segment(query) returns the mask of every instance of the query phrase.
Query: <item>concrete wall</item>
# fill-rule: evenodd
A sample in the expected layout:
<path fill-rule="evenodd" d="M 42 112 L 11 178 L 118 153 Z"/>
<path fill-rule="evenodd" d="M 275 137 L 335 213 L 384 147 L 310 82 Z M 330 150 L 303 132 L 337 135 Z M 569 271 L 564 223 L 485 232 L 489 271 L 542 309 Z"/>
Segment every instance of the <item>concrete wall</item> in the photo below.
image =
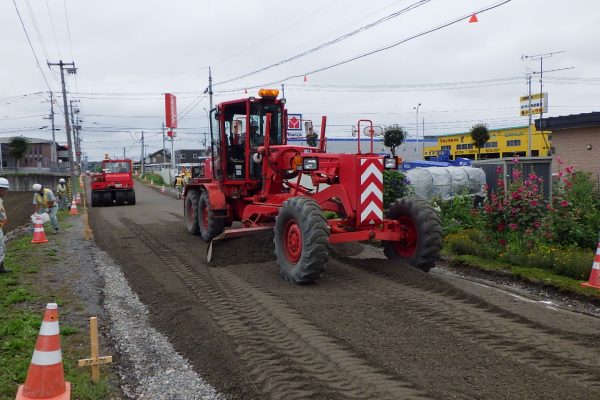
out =
<path fill-rule="evenodd" d="M 56 187 L 61 176 L 55 175 L 33 174 L 28 174 L 26 175 L 3 175 L 0 177 L 4 177 L 9 180 L 11 187 L 11 191 L 32 191 L 33 184 L 38 183 L 42 184 L 44 186 L 50 188 L 54 192 L 56 191 Z M 68 180 L 68 176 L 64 176 L 64 178 Z"/>
<path fill-rule="evenodd" d="M 565 163 L 563 166 L 574 165 L 576 170 L 583 170 L 589 172 L 596 176 L 600 175 L 600 127 L 593 127 L 591 128 L 579 128 L 559 130 L 552 133 L 552 144 L 555 149 L 554 156 L 563 159 Z M 558 163 L 554 163 L 554 169 L 558 168 Z"/>

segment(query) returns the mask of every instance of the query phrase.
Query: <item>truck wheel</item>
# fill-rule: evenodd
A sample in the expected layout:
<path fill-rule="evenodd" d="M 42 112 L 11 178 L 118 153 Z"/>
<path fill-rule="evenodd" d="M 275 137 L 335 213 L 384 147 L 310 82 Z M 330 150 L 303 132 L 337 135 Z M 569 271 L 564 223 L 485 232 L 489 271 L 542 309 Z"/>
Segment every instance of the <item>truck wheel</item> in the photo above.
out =
<path fill-rule="evenodd" d="M 102 194 L 102 202 L 104 206 L 112 206 L 113 204 L 112 199 L 112 195 L 110 191 L 107 191 Z"/>
<path fill-rule="evenodd" d="M 128 204 L 131 205 L 135 205 L 136 203 L 135 191 L 133 190 L 131 190 L 127 192 L 127 196 L 126 196 Z"/>
<path fill-rule="evenodd" d="M 209 203 L 208 193 L 206 191 L 202 191 L 198 203 L 198 218 L 200 235 L 204 241 L 208 242 L 223 232 L 224 228 L 225 218 L 215 218 Z"/>
<path fill-rule="evenodd" d="M 185 198 L 184 214 L 186 223 L 186 228 L 189 233 L 195 235 L 199 235 L 200 233 L 198 213 L 198 209 L 199 193 L 195 190 L 190 190 Z"/>
<path fill-rule="evenodd" d="M 122 191 L 117 191 L 116 190 L 115 195 L 116 204 L 121 206 L 122 205 L 124 204 L 126 197 L 126 192 Z"/>
<path fill-rule="evenodd" d="M 321 277 L 325 269 L 325 265 L 329 258 L 329 230 L 321 208 L 313 199 L 302 197 L 295 197 L 285 201 L 278 213 L 274 230 L 274 237 L 275 253 L 280 272 L 284 279 L 292 283 L 301 284 L 313 283 Z"/>
<path fill-rule="evenodd" d="M 92 191 L 91 196 L 91 206 L 94 207 L 101 205 L 101 193 L 100 193 L 96 191 Z"/>
<path fill-rule="evenodd" d="M 439 216 L 429 203 L 417 198 L 407 197 L 395 201 L 389 208 L 386 217 L 400 222 L 401 227 L 408 235 L 408 239 L 400 241 L 382 241 L 384 253 L 389 259 L 402 261 L 427 272 L 434 266 L 439 257 L 442 246 L 442 224 Z"/>

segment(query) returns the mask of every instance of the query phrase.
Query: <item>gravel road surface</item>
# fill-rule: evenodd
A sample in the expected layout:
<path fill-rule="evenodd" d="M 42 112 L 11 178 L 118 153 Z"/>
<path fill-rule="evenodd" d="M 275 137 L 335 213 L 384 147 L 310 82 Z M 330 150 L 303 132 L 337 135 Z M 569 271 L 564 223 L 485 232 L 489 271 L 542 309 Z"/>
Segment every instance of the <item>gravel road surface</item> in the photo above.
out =
<path fill-rule="evenodd" d="M 313 286 L 291 286 L 280 277 L 272 257 L 257 249 L 272 252 L 271 236 L 239 239 L 218 247 L 221 256 L 230 261 L 228 266 L 209 267 L 204 262 L 207 244 L 185 232 L 181 201 L 137 184 L 137 206 L 92 208 L 89 215 L 97 245 L 112 257 L 147 310 L 148 322 L 171 342 L 175 350 L 189 362 L 197 374 L 230 399 L 557 399 L 596 399 L 600 397 L 600 320 L 512 293 L 453 276 L 425 273 L 384 260 L 377 251 L 362 252 L 355 246 L 343 246 L 329 264 L 323 279 Z"/>

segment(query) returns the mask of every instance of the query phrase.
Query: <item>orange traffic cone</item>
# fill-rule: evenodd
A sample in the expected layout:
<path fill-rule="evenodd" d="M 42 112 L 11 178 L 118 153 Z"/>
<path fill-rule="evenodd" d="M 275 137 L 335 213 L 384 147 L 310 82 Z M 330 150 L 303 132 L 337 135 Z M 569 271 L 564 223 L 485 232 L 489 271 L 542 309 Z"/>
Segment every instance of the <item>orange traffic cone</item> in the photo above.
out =
<path fill-rule="evenodd" d="M 469 21 L 469 23 L 477 23 L 478 21 L 478 17 L 477 19 L 476 13 L 473 13 L 470 18 Z"/>
<path fill-rule="evenodd" d="M 45 399 L 50 400 L 69 400 L 71 396 L 71 386 L 69 382 L 65 382 L 60 341 L 57 303 L 48 303 L 46 308 L 33 355 L 24 385 L 20 385 L 15 400 Z"/>
<path fill-rule="evenodd" d="M 72 215 L 77 215 L 79 214 L 77 208 L 77 204 L 75 199 L 73 199 L 69 214 Z"/>
<path fill-rule="evenodd" d="M 599 242 L 592 266 L 588 282 L 581 283 L 581 286 L 588 287 L 597 288 L 595 289 L 600 289 L 600 242 Z"/>
<path fill-rule="evenodd" d="M 76 204 L 81 205 L 81 196 L 79 192 L 78 191 L 76 198 Z"/>
<path fill-rule="evenodd" d="M 42 221 L 41 220 L 41 216 L 37 213 L 35 217 L 36 223 L 35 221 L 34 228 L 33 237 L 31 243 L 43 243 L 48 242 L 45 233 Z"/>

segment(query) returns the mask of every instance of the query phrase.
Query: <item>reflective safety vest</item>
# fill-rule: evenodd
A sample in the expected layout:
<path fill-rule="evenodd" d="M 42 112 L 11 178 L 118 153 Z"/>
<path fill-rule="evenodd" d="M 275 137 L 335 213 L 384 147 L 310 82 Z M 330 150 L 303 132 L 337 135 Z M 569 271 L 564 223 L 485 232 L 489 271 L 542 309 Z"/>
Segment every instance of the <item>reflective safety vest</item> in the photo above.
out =
<path fill-rule="evenodd" d="M 181 176 L 177 176 L 175 179 L 175 186 L 182 186 L 183 184 L 183 180 Z"/>
<path fill-rule="evenodd" d="M 64 194 L 66 194 L 67 190 L 67 188 L 65 184 L 59 183 L 57 186 L 57 193 L 61 195 Z"/>
<path fill-rule="evenodd" d="M 37 204 L 42 206 L 46 208 L 50 208 L 48 197 L 49 193 L 51 193 L 50 189 L 44 188 L 43 191 L 43 195 L 40 195 L 40 194 L 36 192 L 36 200 Z"/>

